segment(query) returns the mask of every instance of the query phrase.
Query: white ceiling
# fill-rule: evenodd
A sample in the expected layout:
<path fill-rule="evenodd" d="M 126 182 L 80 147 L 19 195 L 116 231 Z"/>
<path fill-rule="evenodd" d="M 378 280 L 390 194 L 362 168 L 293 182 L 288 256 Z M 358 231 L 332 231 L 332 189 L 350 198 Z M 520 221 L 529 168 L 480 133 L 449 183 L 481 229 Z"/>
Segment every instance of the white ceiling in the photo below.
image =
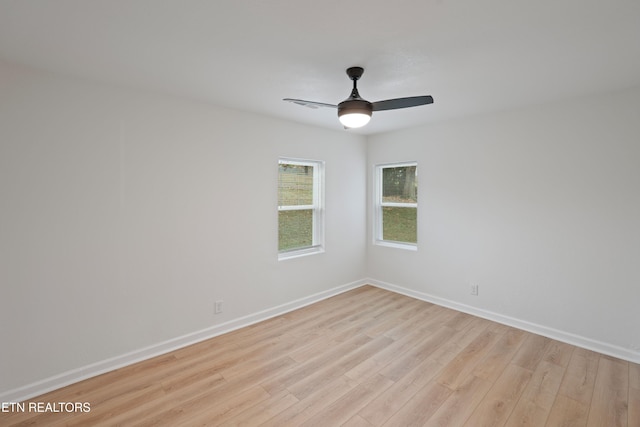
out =
<path fill-rule="evenodd" d="M 432 94 L 435 104 L 408 109 L 375 113 L 370 125 L 356 132 L 366 134 L 388 131 L 434 121 L 620 89 L 640 84 L 640 0 L 350 0 L 0 0 L 0 59 L 99 81 L 184 96 L 213 104 L 340 130 L 335 109 L 311 109 L 281 101 L 285 96 L 336 104 L 349 96 L 351 85 L 344 69 L 356 65 L 366 68 L 359 85 L 361 96 L 371 101 L 408 96 Z"/>

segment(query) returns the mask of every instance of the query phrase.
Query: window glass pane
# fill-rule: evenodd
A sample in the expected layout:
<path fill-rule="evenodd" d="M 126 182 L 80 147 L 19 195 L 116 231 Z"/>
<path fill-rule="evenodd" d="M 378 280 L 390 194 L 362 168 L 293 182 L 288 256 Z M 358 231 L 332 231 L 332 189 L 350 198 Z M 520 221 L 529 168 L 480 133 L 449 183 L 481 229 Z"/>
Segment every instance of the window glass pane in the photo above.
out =
<path fill-rule="evenodd" d="M 417 209 L 408 207 L 382 207 L 382 210 L 383 240 L 412 243 L 417 243 Z"/>
<path fill-rule="evenodd" d="M 279 211 L 279 250 L 282 251 L 312 246 L 313 242 L 313 212 L 309 209 L 303 210 L 295 210 Z"/>
<path fill-rule="evenodd" d="M 282 163 L 279 166 L 278 201 L 279 206 L 304 205 L 309 205 L 313 204 L 313 185 L 314 167 L 310 165 L 301 165 Z"/>
<path fill-rule="evenodd" d="M 391 167 L 382 169 L 382 202 L 409 203 L 417 203 L 417 190 L 416 165 L 411 166 Z"/>

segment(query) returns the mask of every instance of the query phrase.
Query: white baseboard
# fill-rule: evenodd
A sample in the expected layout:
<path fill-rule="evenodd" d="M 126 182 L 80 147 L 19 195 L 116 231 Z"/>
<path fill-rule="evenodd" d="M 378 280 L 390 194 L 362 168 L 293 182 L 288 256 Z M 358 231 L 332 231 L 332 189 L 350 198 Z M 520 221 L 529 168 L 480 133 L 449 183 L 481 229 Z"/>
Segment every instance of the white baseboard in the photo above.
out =
<path fill-rule="evenodd" d="M 159 343 L 108 359 L 62 373 L 34 383 L 0 393 L 0 402 L 21 402 L 65 386 L 120 368 L 188 346 L 271 318 L 306 306 L 359 287 L 367 283 L 367 280 L 361 280 L 337 287 L 246 316 Z"/>
<path fill-rule="evenodd" d="M 640 363 L 640 352 L 566 332 L 545 326 L 525 321 L 463 304 L 453 301 L 388 283 L 373 279 L 369 279 L 364 282 L 380 288 L 445 307 L 510 326 L 539 335 L 604 354 L 635 363 Z"/>

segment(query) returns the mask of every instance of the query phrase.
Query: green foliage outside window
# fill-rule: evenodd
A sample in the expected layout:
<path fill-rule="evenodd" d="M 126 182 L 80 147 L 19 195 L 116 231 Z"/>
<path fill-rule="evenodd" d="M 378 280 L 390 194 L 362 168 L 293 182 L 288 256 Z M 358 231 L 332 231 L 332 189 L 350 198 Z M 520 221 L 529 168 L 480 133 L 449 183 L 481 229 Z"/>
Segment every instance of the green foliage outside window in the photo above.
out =
<path fill-rule="evenodd" d="M 308 166 L 283 163 L 279 164 L 278 185 L 278 206 L 303 205 L 309 205 L 313 204 L 313 166 Z"/>
<path fill-rule="evenodd" d="M 417 244 L 417 167 L 413 165 L 399 166 L 382 167 L 381 187 L 381 222 L 382 227 L 381 234 L 381 240 Z M 403 204 L 399 206 L 393 204 Z"/>
<path fill-rule="evenodd" d="M 291 211 L 280 211 L 278 215 L 279 225 L 279 251 L 284 251 L 312 246 L 313 215 L 311 210 L 293 210 Z"/>
<path fill-rule="evenodd" d="M 416 166 L 402 166 L 400 167 L 388 167 L 383 169 L 382 196 L 382 202 L 411 203 L 417 203 L 417 189 Z"/>
<path fill-rule="evenodd" d="M 417 208 L 388 207 L 382 207 L 383 223 L 383 240 L 412 243 L 417 243 Z"/>
<path fill-rule="evenodd" d="M 278 206 L 283 207 L 308 207 L 299 209 L 279 210 L 278 215 L 278 251 L 286 251 L 313 246 L 313 209 L 308 208 L 314 204 L 314 167 L 310 165 L 303 165 L 284 163 L 280 163 L 278 178 Z"/>

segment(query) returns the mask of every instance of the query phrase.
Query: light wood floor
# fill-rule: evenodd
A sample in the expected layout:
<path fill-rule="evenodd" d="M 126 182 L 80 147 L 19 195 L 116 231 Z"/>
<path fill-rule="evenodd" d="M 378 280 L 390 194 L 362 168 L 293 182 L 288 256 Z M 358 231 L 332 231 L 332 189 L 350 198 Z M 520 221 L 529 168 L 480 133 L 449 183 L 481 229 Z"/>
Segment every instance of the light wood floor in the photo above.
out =
<path fill-rule="evenodd" d="M 34 414 L 0 413 L 0 425 L 137 425 L 320 426 L 324 427 L 341 426 L 549 426 L 640 427 L 640 365 L 634 364 L 373 287 L 365 286 L 307 307 L 171 353 L 78 383 L 33 399 L 42 402 L 91 402 L 91 412 L 78 414 Z"/>

